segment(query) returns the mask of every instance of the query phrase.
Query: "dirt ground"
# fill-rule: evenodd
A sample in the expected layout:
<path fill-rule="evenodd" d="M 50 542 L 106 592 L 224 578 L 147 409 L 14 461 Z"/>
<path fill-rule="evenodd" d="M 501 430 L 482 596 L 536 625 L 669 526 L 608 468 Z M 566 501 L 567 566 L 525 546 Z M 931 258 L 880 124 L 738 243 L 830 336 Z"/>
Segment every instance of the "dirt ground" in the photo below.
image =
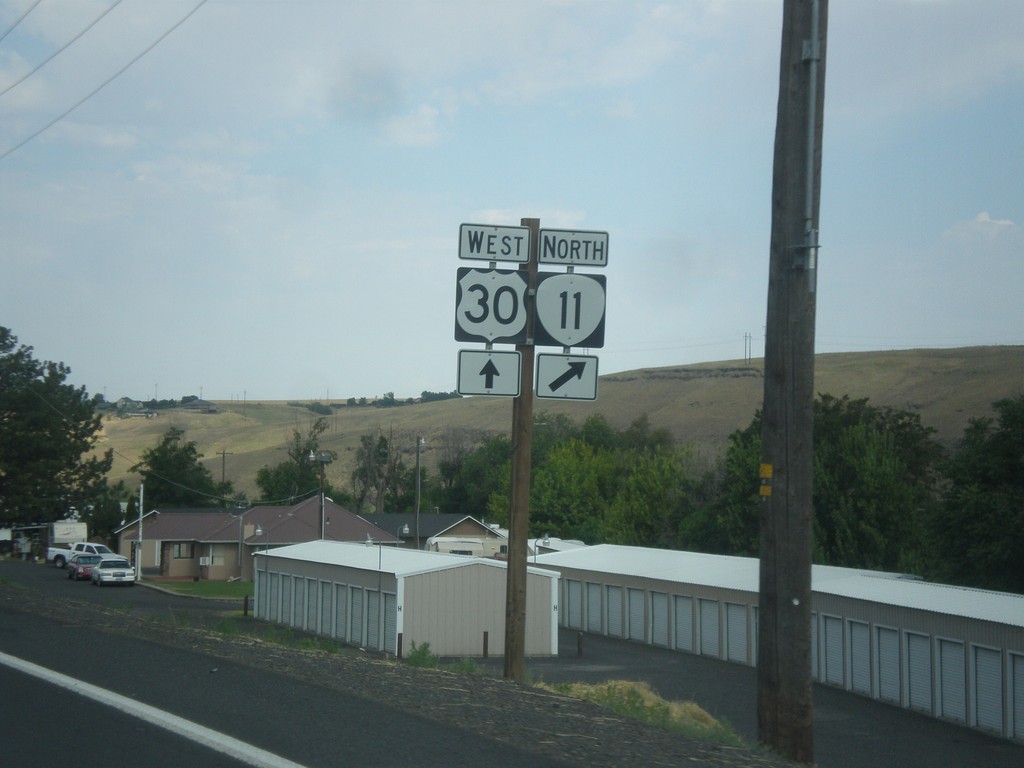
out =
<path fill-rule="evenodd" d="M 759 750 L 727 747 L 694 741 L 620 716 L 604 708 L 526 685 L 519 685 L 492 676 L 413 667 L 408 664 L 352 650 L 339 653 L 282 646 L 247 633 L 254 620 L 228 618 L 209 611 L 211 618 L 190 617 L 189 626 L 178 626 L 168 633 L 168 624 L 79 601 L 48 596 L 10 583 L 0 585 L 0 597 L 8 608 L 52 617 L 58 614 L 65 622 L 182 648 L 204 655 L 275 672 L 311 685 L 324 686 L 359 697 L 373 699 L 421 717 L 438 720 L 538 754 L 546 760 L 561 760 L 568 766 L 602 767 L 703 765 L 742 768 L 792 766 L 787 761 Z"/>

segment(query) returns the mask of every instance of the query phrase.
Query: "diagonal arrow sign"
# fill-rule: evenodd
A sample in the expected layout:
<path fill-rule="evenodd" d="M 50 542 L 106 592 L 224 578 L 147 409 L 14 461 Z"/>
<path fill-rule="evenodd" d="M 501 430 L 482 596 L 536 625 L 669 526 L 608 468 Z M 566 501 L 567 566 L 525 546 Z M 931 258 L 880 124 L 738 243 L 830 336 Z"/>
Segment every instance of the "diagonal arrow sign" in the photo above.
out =
<path fill-rule="evenodd" d="M 489 389 L 493 389 L 494 385 L 494 378 L 501 375 L 497 367 L 493 361 L 489 359 L 485 365 L 481 370 L 479 375 L 483 376 L 485 379 L 485 388 Z"/>
<path fill-rule="evenodd" d="M 569 369 L 549 383 L 549 389 L 553 392 L 555 392 L 574 378 L 578 379 L 582 379 L 586 365 L 586 361 L 568 362 Z"/>

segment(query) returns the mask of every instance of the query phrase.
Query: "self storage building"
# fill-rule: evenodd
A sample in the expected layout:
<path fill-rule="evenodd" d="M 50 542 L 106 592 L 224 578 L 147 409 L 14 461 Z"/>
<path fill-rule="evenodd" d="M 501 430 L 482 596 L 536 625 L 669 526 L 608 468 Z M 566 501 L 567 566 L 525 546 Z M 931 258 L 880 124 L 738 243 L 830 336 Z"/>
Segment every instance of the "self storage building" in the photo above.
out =
<path fill-rule="evenodd" d="M 255 614 L 259 618 L 331 637 L 346 643 L 402 656 L 413 647 L 428 643 L 431 652 L 441 656 L 478 656 L 503 653 L 506 598 L 506 563 L 500 560 L 404 549 L 372 543 L 364 544 L 316 541 L 255 553 Z M 525 652 L 529 656 L 557 656 L 558 640 L 558 573 L 530 565 L 527 570 L 527 606 Z"/>
<path fill-rule="evenodd" d="M 904 575 L 826 566 L 812 567 L 812 644 L 810 664 L 815 681 L 1012 739 L 1024 740 L 1024 596 L 930 583 Z M 598 546 L 537 556 L 537 564 L 561 573 L 560 624 L 567 627 L 749 665 L 756 665 L 759 574 L 758 559 L 610 545 Z"/>

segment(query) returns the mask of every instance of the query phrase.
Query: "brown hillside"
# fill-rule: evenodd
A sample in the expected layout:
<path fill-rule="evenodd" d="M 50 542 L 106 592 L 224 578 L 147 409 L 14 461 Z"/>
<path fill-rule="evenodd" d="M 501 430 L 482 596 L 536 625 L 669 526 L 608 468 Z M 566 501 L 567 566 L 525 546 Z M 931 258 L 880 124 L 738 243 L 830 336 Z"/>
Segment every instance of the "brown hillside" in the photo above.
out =
<path fill-rule="evenodd" d="M 961 436 L 970 419 L 990 415 L 992 402 L 1024 393 L 1024 345 L 931 350 L 827 354 L 816 357 L 816 379 L 818 392 L 867 399 L 873 404 L 917 412 L 925 425 L 935 429 L 937 438 L 950 447 Z M 763 361 L 757 359 L 638 370 L 601 376 L 597 402 L 535 401 L 534 414 L 565 413 L 578 423 L 599 412 L 618 430 L 646 414 L 653 426 L 668 428 L 680 442 L 693 444 L 709 455 L 721 450 L 729 433 L 748 425 L 762 398 Z M 251 498 L 258 496 L 254 478 L 259 467 L 283 462 L 293 429 L 305 432 L 316 416 L 304 408 L 277 402 L 221 402 L 219 415 L 167 412 L 152 420 L 105 420 L 105 444 L 117 451 L 110 479 L 138 483 L 128 470 L 146 448 L 155 445 L 170 425 L 183 428 L 186 439 L 195 441 L 215 479 L 223 474 Z M 424 435 L 427 441 L 420 459 L 431 474 L 449 444 L 511 430 L 511 400 L 475 397 L 391 408 L 338 408 L 330 418 L 322 446 L 339 452 L 339 460 L 328 467 L 328 478 L 337 486 L 347 487 L 360 435 L 383 430 L 408 448 L 408 462 L 414 462 L 415 435 Z"/>

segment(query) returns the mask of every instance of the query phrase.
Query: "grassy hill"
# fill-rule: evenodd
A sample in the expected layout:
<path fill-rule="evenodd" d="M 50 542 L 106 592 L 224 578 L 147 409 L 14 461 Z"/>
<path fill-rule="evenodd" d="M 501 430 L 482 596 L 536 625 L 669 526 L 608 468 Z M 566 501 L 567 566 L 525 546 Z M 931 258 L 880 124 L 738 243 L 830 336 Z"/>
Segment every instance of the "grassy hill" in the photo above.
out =
<path fill-rule="evenodd" d="M 925 425 L 934 428 L 938 439 L 951 447 L 972 418 L 990 415 L 992 402 L 1024 393 L 1024 346 L 824 354 L 815 358 L 817 392 L 869 399 L 872 404 L 917 412 Z M 693 444 L 709 455 L 720 451 L 732 431 L 747 426 L 762 400 L 763 360 L 709 363 L 639 370 L 601 376 L 596 402 L 534 401 L 535 420 L 542 422 L 544 413 L 564 413 L 578 423 L 598 412 L 614 427 L 621 430 L 645 413 L 653 426 L 668 428 L 680 442 Z M 164 412 L 155 419 L 104 420 L 104 446 L 116 449 L 111 481 L 122 479 L 135 486 L 139 480 L 128 471 L 145 449 L 155 445 L 170 426 L 183 428 L 186 439 L 195 441 L 216 480 L 223 474 L 252 499 L 258 495 L 254 479 L 258 468 L 283 462 L 294 429 L 304 433 L 317 416 L 304 407 L 278 402 L 231 402 L 219 402 L 220 414 Z M 511 431 L 511 399 L 476 397 L 389 408 L 355 407 L 334 409 L 321 445 L 338 452 L 339 460 L 327 468 L 328 479 L 337 486 L 347 487 L 360 437 L 383 429 L 397 444 L 408 446 L 409 462 L 414 461 L 415 435 L 427 438 L 420 460 L 432 475 L 438 459 L 456 442 L 472 442 L 484 435 Z"/>

